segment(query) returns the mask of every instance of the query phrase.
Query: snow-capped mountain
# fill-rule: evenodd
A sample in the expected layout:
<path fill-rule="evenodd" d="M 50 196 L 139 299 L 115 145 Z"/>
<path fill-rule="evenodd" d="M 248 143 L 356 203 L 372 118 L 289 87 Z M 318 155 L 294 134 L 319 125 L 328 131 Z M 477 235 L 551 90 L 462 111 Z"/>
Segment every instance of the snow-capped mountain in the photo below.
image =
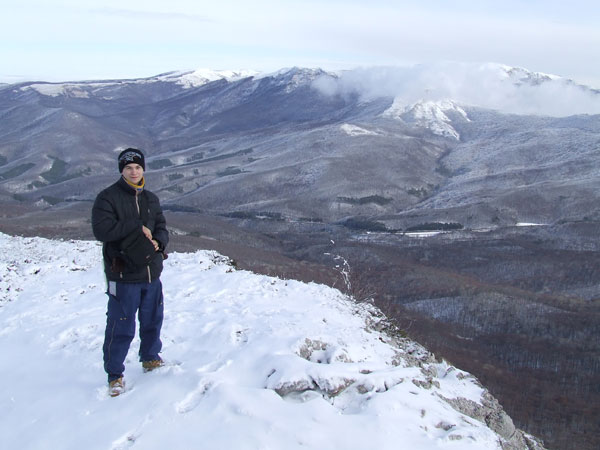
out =
<path fill-rule="evenodd" d="M 521 85 L 525 84 L 534 85 L 539 85 L 546 82 L 558 81 L 561 82 L 571 82 L 573 81 L 555 75 L 538 72 L 533 72 L 521 67 L 514 67 L 498 64 L 500 65 L 493 65 L 500 71 L 505 72 L 507 79 L 516 84 Z"/>
<path fill-rule="evenodd" d="M 600 91 L 578 83 L 566 78 L 499 64 L 438 63 L 436 64 L 424 64 L 407 67 L 385 67 L 358 69 L 339 73 L 335 76 L 319 80 L 316 86 L 320 91 L 329 95 L 345 95 L 352 92 L 366 99 L 385 97 L 397 98 L 397 107 L 408 106 L 421 101 L 431 101 L 435 102 L 450 100 L 462 106 L 492 109 L 504 113 L 562 117 L 575 114 L 600 114 Z M 399 105 L 402 98 L 403 105 Z"/>
<path fill-rule="evenodd" d="M 102 96 L 103 89 L 112 88 L 116 85 L 127 86 L 153 85 L 160 83 L 169 83 L 181 86 L 184 89 L 196 88 L 215 81 L 222 80 L 230 82 L 257 75 L 257 71 L 245 70 L 222 70 L 198 69 L 194 71 L 183 71 L 171 72 L 147 78 L 127 80 L 94 81 L 54 82 L 21 83 L 19 89 L 23 91 L 33 90 L 43 95 L 54 97 L 62 96 L 69 97 L 90 98 L 96 96 L 109 100 L 114 97 Z"/>
<path fill-rule="evenodd" d="M 222 80 L 230 83 L 249 78 L 256 80 L 267 78 L 276 79 L 278 85 L 285 85 L 288 93 L 300 86 L 311 83 L 317 77 L 326 73 L 319 69 L 302 69 L 296 68 L 284 69 L 271 73 L 261 73 L 251 70 L 215 70 L 202 68 L 192 71 L 174 71 L 146 78 L 122 80 L 80 81 L 64 82 L 27 82 L 14 84 L 17 90 L 23 92 L 33 90 L 42 95 L 52 97 L 69 97 L 90 98 L 95 96 L 108 100 L 115 98 L 103 95 L 104 89 L 118 87 L 138 88 L 151 86 L 157 89 L 163 88 L 169 84 L 176 86 L 183 90 L 187 90 L 201 87 L 209 83 Z"/>
<path fill-rule="evenodd" d="M 453 127 L 451 117 L 458 117 L 465 121 L 470 121 L 465 111 L 459 106 L 451 100 L 431 101 L 422 101 L 406 106 L 402 98 L 396 98 L 392 106 L 383 113 L 382 116 L 393 118 L 414 124 L 430 131 L 434 134 L 455 139 L 460 141 L 460 134 Z"/>
<path fill-rule="evenodd" d="M 235 449 L 277 448 L 409 449 L 543 449 L 539 442 L 517 429 L 498 403 L 470 374 L 437 359 L 423 348 L 393 331 L 380 312 L 368 303 L 358 303 L 329 287 L 262 276 L 234 269 L 227 259 L 214 252 L 174 253 L 168 258 L 162 278 L 165 289 L 165 320 L 162 336 L 165 367 L 144 375 L 136 357 L 139 340 L 135 339 L 126 362 L 127 392 L 116 398 L 108 397 L 102 365 L 102 348 L 106 298 L 99 243 L 88 241 L 54 241 L 38 238 L 20 238 L 0 234 L 0 330 L 1 368 L 5 388 L 0 394 L 5 413 L 0 428 L 5 448 L 117 449 L 135 445 L 148 449 L 178 448 Z"/>
<path fill-rule="evenodd" d="M 287 68 L 268 74 L 264 74 L 256 78 L 270 78 L 276 81 L 276 85 L 281 86 L 285 86 L 285 92 L 289 93 L 301 86 L 309 86 L 317 79 L 323 76 L 330 77 L 333 75 L 320 69 L 312 69 L 293 67 L 295 68 Z"/>
<path fill-rule="evenodd" d="M 198 69 L 191 72 L 175 72 L 156 77 L 162 81 L 172 81 L 186 88 L 192 88 L 201 86 L 214 81 L 223 80 L 230 82 L 258 75 L 258 72 L 250 70 L 223 70 L 219 71 L 208 69 Z"/>
<path fill-rule="evenodd" d="M 424 222 L 446 220 L 477 227 L 520 222 L 550 223 L 567 217 L 580 218 L 595 208 L 596 194 L 588 188 L 595 175 L 595 144 L 599 132 L 597 117 L 584 115 L 557 117 L 534 115 L 515 116 L 501 112 L 503 106 L 519 105 L 526 109 L 558 108 L 569 99 L 568 106 L 581 112 L 600 110 L 598 93 L 559 78 L 498 65 L 448 65 L 362 70 L 333 74 L 317 69 L 292 68 L 270 73 L 196 71 L 164 74 L 144 79 L 54 83 L 20 83 L 0 90 L 0 197 L 43 205 L 90 199 L 114 174 L 115 153 L 129 145 L 146 149 L 149 175 L 161 190 L 161 197 L 169 207 L 223 214 L 258 214 L 266 211 L 293 220 L 310 217 L 327 222 L 341 221 L 354 216 L 385 217 L 386 227 L 400 229 Z M 533 163 L 539 169 L 535 184 L 522 181 Z M 518 188 L 518 198 L 533 196 L 536 200 L 513 202 L 513 191 Z M 536 189 L 543 179 L 557 189 Z M 497 192 L 491 199 L 485 192 Z"/>

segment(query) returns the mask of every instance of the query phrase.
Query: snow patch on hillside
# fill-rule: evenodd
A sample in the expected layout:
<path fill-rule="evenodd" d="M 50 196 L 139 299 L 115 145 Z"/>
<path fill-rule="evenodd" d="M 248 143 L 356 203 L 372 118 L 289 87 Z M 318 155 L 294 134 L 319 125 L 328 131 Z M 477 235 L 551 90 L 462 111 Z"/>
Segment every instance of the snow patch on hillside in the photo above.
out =
<path fill-rule="evenodd" d="M 264 73 L 254 76 L 255 80 L 261 80 L 267 78 L 269 78 L 273 80 L 277 86 L 285 86 L 285 92 L 290 93 L 303 86 L 312 86 L 314 82 L 326 73 L 322 69 L 304 68 L 293 67 L 291 68 L 284 68 L 274 72 L 268 73 Z"/>
<path fill-rule="evenodd" d="M 470 121 L 465 111 L 459 106 L 450 100 L 432 101 L 426 101 L 422 100 L 407 106 L 405 100 L 397 96 L 390 108 L 385 111 L 381 116 L 401 120 L 408 123 L 413 123 L 421 127 L 427 128 L 433 133 L 440 136 L 452 138 L 456 140 L 460 140 L 460 134 L 452 127 L 452 120 L 447 116 L 450 112 L 458 114 L 462 120 Z"/>
<path fill-rule="evenodd" d="M 340 126 L 340 129 L 348 135 L 351 136 L 375 136 L 380 135 L 380 133 L 373 131 L 351 124 L 345 123 Z"/>
<path fill-rule="evenodd" d="M 409 449 L 494 449 L 525 448 L 525 437 L 472 376 L 443 362 L 438 362 L 421 346 L 403 337 L 379 331 L 390 324 L 372 305 L 355 303 L 335 289 L 320 285 L 279 279 L 236 270 L 226 258 L 211 251 L 169 255 L 162 278 L 165 295 L 165 319 L 162 336 L 166 367 L 144 374 L 137 358 L 139 339 L 135 338 L 126 361 L 127 392 L 116 398 L 108 397 L 102 363 L 102 346 L 105 322 L 106 298 L 99 243 L 0 236 L 0 350 L 4 389 L 0 393 L 4 413 L 0 431 L 5 448 L 118 449 L 135 445 L 145 449 L 183 448 L 288 449 L 397 449 L 399 444 Z"/>

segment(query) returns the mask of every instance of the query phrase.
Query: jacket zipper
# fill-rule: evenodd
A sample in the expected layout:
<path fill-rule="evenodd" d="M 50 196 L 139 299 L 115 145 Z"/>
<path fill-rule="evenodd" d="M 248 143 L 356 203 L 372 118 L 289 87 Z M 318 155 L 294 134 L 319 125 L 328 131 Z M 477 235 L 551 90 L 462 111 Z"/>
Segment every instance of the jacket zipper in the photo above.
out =
<path fill-rule="evenodd" d="M 138 214 L 139 215 L 141 219 L 140 206 L 139 208 L 138 194 L 140 193 L 136 192 L 135 197 L 135 201 Z"/>
<path fill-rule="evenodd" d="M 141 215 L 138 197 L 139 193 L 139 191 L 136 191 L 135 199 L 137 211 L 141 219 Z M 148 282 L 151 283 L 151 273 L 150 269 L 149 264 L 145 267 L 147 267 L 148 278 Z"/>

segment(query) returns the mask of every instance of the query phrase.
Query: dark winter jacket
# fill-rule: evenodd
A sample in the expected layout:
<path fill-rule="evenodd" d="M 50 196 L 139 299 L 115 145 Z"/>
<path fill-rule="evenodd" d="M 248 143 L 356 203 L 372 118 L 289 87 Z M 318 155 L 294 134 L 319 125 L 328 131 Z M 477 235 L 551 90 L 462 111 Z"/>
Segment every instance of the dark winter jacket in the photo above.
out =
<path fill-rule="evenodd" d="M 100 192 L 95 201 L 92 211 L 92 228 L 94 236 L 103 243 L 103 257 L 106 276 L 109 281 L 134 282 L 149 282 L 159 278 L 163 268 L 164 251 L 169 239 L 164 216 L 157 196 L 145 189 L 138 193 L 121 177 L 117 182 Z M 159 251 L 154 254 L 147 265 L 135 266 L 127 261 L 126 256 L 122 252 L 120 243 L 133 233 L 141 232 L 143 225 L 150 229 L 153 237 L 159 244 Z"/>

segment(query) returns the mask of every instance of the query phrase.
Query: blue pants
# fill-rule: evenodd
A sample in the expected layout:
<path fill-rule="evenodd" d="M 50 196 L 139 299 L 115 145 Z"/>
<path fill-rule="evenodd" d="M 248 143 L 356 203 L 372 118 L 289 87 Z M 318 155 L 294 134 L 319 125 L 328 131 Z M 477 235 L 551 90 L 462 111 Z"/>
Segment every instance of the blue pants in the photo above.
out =
<path fill-rule="evenodd" d="M 159 359 L 159 353 L 162 347 L 160 333 L 163 320 L 163 302 L 162 285 L 159 279 L 152 282 L 135 283 L 109 282 L 107 320 L 103 349 L 104 357 L 104 368 L 108 375 L 109 382 L 122 377 L 125 369 L 124 362 L 135 333 L 136 324 L 135 319 L 138 311 L 140 344 L 139 356 L 141 361 L 147 361 Z"/>

